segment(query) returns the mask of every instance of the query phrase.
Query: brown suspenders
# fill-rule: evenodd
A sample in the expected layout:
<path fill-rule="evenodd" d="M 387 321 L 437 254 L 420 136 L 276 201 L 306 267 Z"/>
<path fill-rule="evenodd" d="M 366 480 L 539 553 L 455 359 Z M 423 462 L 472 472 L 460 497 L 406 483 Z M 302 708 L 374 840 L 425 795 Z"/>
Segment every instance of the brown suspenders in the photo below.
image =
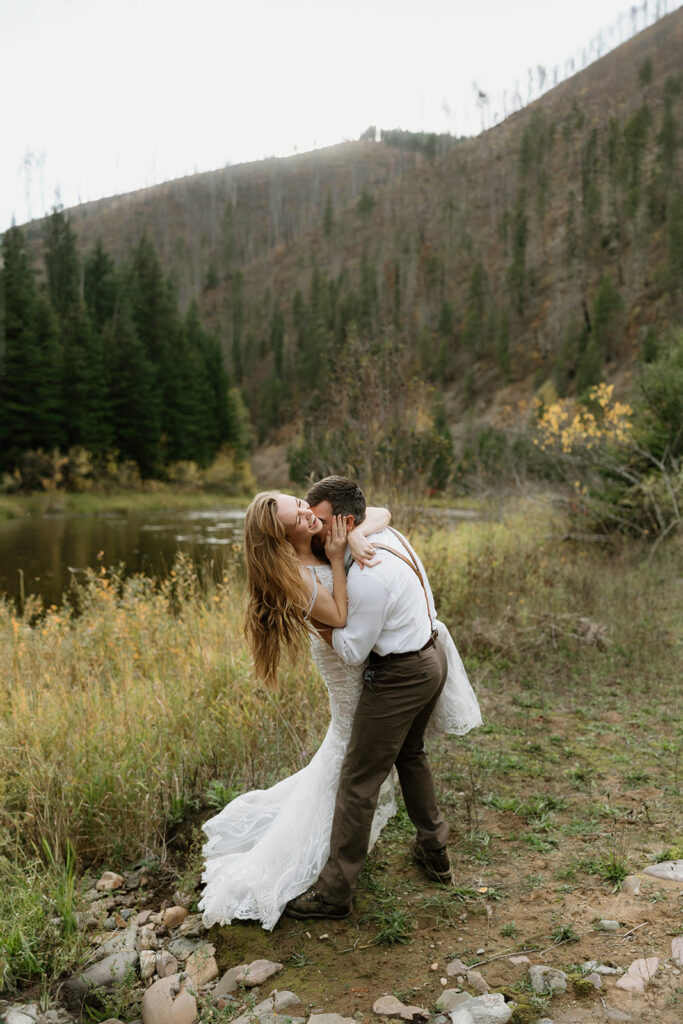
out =
<path fill-rule="evenodd" d="M 413 553 L 401 535 L 391 527 L 387 528 L 393 533 L 408 552 L 409 558 L 387 545 L 370 541 L 374 548 L 386 550 L 392 553 L 406 563 L 416 574 L 421 583 L 427 606 L 428 615 L 432 632 L 434 631 L 434 626 L 427 593 L 423 578 L 414 559 Z"/>

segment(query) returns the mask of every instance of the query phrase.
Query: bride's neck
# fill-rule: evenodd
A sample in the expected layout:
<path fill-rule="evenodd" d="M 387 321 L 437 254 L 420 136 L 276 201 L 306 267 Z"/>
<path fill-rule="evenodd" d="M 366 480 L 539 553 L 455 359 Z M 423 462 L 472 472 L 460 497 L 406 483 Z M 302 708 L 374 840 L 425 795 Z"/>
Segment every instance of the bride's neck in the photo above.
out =
<path fill-rule="evenodd" d="M 295 544 L 290 540 L 298 559 L 302 562 L 306 562 L 310 560 L 312 553 L 311 542 L 310 538 L 303 538 Z"/>

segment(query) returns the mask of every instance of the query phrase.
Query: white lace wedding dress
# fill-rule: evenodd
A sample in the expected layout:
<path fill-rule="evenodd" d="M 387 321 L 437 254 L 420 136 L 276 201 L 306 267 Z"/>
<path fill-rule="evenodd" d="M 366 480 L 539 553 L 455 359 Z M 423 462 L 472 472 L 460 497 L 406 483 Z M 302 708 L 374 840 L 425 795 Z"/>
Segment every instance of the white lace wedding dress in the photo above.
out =
<path fill-rule="evenodd" d="M 257 919 L 267 931 L 273 929 L 287 902 L 307 889 L 317 879 L 327 859 L 337 785 L 362 685 L 362 668 L 346 666 L 328 645 L 314 635 L 311 639 L 313 657 L 329 692 L 331 715 L 330 725 L 318 751 L 306 767 L 267 790 L 255 790 L 239 796 L 202 826 L 208 838 L 203 850 L 205 859 L 204 890 L 199 906 L 205 925 L 228 924 L 234 919 Z M 436 625 L 448 655 L 448 678 L 427 733 L 444 732 L 461 735 L 481 723 L 479 706 L 449 632 L 441 622 Z M 391 774 L 383 785 L 372 826 L 370 849 L 396 808 L 393 778 Z M 319 582 L 332 590 L 332 570 L 323 566 L 315 569 Z"/>

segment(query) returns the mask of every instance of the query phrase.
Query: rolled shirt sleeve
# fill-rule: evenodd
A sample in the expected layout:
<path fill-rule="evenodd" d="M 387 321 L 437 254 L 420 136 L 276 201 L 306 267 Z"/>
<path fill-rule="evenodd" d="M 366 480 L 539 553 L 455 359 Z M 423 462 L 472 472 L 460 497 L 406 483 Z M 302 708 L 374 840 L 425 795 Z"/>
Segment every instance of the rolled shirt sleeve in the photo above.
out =
<path fill-rule="evenodd" d="M 370 569 L 362 573 L 355 565 L 349 572 L 347 584 L 349 609 L 346 627 L 332 630 L 332 643 L 335 650 L 343 661 L 350 665 L 358 666 L 364 662 L 373 648 L 384 626 L 389 598 L 385 583 L 379 574 Z"/>

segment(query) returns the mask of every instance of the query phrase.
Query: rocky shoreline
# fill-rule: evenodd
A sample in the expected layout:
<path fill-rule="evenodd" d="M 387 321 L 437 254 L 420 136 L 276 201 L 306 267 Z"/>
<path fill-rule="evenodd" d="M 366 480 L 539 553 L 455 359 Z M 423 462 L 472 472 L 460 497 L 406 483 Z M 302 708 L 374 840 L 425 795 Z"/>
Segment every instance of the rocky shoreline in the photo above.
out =
<path fill-rule="evenodd" d="M 111 1017 L 103 1024 L 190 1024 L 228 1020 L 233 1024 L 298 1024 L 357 1024 L 364 1014 L 347 1017 L 337 1013 L 308 1011 L 295 992 L 273 989 L 264 998 L 261 986 L 271 986 L 284 964 L 262 958 L 221 972 L 200 915 L 190 911 L 195 896 L 177 891 L 157 909 L 134 910 L 149 879 L 144 868 L 122 874 L 106 871 L 92 888 L 83 894 L 84 909 L 78 915 L 79 926 L 91 939 L 91 965 L 63 982 L 59 1004 L 43 1012 L 36 1003 L 0 1003 L 0 1019 L 6 1024 L 73 1024 L 91 1018 L 115 1000 L 117 989 L 127 985 L 137 993 L 142 1016 L 133 1020 Z M 377 1017 L 423 1024 L 493 1024 L 521 1020 L 516 1003 L 504 993 L 491 991 L 484 975 L 455 957 L 431 964 L 431 971 L 439 972 L 442 991 L 434 1006 L 407 1005 L 395 996 L 377 993 L 371 1008 Z M 507 958 L 526 972 L 526 985 L 532 994 L 549 999 L 566 991 L 569 984 L 579 990 L 601 992 L 602 1015 L 569 1019 L 625 1021 L 641 1019 L 608 1004 L 606 983 L 635 997 L 643 995 L 661 970 L 680 975 L 683 964 L 683 934 L 672 938 L 670 950 L 615 966 L 592 960 L 582 964 L 576 976 L 518 955 Z M 643 869 L 646 875 L 683 883 L 683 861 L 670 861 Z M 621 922 L 604 918 L 595 926 L 605 931 L 619 931 Z M 624 888 L 638 894 L 639 876 L 624 879 Z M 523 1020 L 550 1024 L 550 1017 L 528 1017 Z"/>

